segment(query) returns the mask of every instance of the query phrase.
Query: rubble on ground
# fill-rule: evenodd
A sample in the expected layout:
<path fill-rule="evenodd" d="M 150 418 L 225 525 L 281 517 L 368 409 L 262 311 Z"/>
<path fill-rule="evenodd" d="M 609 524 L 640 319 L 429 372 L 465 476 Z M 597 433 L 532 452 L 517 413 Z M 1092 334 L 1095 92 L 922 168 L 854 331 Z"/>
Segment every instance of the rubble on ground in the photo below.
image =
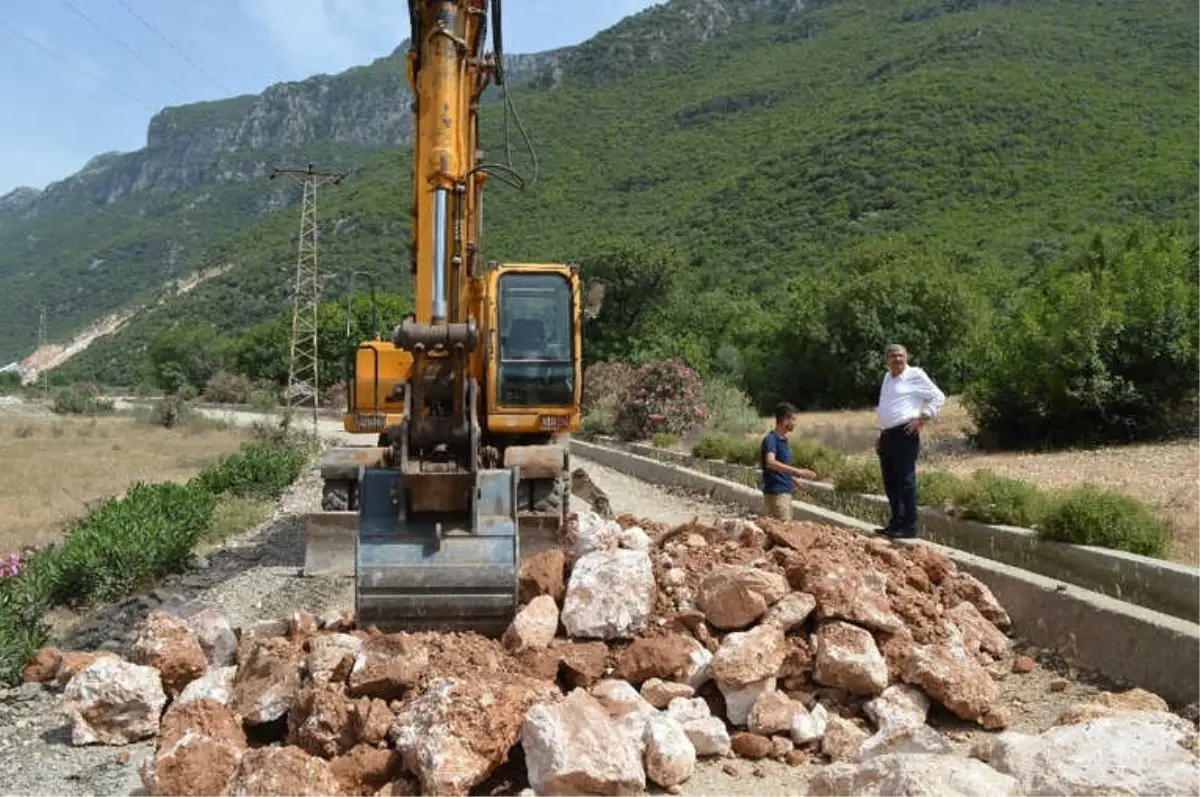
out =
<path fill-rule="evenodd" d="M 562 548 L 526 560 L 520 576 L 521 609 L 498 641 L 464 633 L 384 633 L 356 626 L 347 612 L 319 619 L 302 612 L 235 630 L 211 608 L 181 619 L 158 610 L 143 622 L 129 662 L 111 653 L 39 651 L 25 667 L 24 679 L 58 685 L 73 744 L 124 745 L 153 737 L 156 752 L 140 773 L 149 794 L 465 794 L 502 775 L 510 792 L 624 794 L 683 787 L 703 760 L 729 758 L 827 764 L 812 782 L 811 793 L 1085 794 L 1117 781 L 1124 793 L 1196 793 L 1197 730 L 1149 692 L 1104 693 L 1065 712 L 1057 727 L 1037 736 L 1009 731 L 1013 706 L 1005 705 L 996 680 L 1028 666 L 1012 657 L 1008 615 L 985 585 L 924 545 L 906 549 L 827 525 L 734 519 L 669 529 L 623 516 L 611 521 L 584 509 L 573 514 Z M 962 750 L 926 722 L 934 710 L 986 732 L 990 744 Z"/>

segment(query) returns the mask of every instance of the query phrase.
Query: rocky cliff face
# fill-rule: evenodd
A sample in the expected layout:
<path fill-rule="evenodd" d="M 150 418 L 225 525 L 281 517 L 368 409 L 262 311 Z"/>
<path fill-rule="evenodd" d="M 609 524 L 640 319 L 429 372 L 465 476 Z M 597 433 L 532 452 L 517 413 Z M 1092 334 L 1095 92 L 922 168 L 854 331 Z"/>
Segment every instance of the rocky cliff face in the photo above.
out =
<path fill-rule="evenodd" d="M 833 0 L 672 0 L 627 17 L 615 25 L 565 54 L 561 68 L 571 76 L 593 83 L 602 83 L 623 78 L 643 69 L 664 63 L 671 55 L 692 44 L 705 42 L 723 35 L 733 26 L 768 13 L 781 20 L 788 15 L 800 13 L 808 7 L 825 4 Z"/>
<path fill-rule="evenodd" d="M 271 154 L 294 152 L 316 146 L 329 154 L 326 165 L 348 165 L 346 156 L 409 144 L 412 135 L 411 96 L 405 72 L 406 41 L 389 56 L 332 76 L 323 75 L 296 82 L 277 83 L 260 94 L 163 109 L 150 120 L 145 148 L 131 153 L 108 153 L 93 159 L 81 171 L 40 191 L 23 186 L 0 198 L 0 225 L 29 218 L 41 210 L 69 203 L 95 206 L 109 204 L 142 191 L 181 191 L 204 185 L 260 179 L 275 161 Z M 508 81 L 518 86 L 538 77 L 538 88 L 548 90 L 561 84 L 561 50 L 542 53 L 505 55 Z"/>

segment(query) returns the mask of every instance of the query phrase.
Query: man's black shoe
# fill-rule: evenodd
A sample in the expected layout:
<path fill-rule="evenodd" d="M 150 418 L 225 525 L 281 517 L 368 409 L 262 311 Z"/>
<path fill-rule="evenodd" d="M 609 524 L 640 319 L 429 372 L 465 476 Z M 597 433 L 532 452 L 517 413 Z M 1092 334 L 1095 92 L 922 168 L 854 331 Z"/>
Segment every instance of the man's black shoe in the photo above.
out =
<path fill-rule="evenodd" d="M 889 525 L 890 526 L 878 527 L 873 529 L 873 533 L 886 536 L 891 534 L 893 530 L 893 527 Z"/>
<path fill-rule="evenodd" d="M 908 529 L 904 530 L 895 528 L 888 528 L 883 531 L 883 534 L 893 539 L 909 539 L 917 537 L 915 529 Z"/>

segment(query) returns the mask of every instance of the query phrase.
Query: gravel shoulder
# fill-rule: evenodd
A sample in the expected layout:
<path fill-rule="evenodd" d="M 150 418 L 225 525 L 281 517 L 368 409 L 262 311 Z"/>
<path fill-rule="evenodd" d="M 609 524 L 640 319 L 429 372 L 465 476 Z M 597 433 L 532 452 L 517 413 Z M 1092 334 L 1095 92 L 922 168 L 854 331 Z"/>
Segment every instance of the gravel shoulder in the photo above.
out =
<path fill-rule="evenodd" d="M 162 608 L 186 615 L 208 605 L 222 612 L 236 628 L 261 620 L 287 617 L 299 609 L 319 615 L 338 609 L 353 609 L 353 585 L 350 579 L 302 578 L 304 539 L 299 513 L 319 510 L 320 476 L 312 467 L 284 494 L 271 519 L 251 531 L 226 540 L 219 548 L 205 552 L 197 568 L 167 578 L 151 592 L 78 615 L 63 613 L 54 616 L 55 643 L 64 649 L 109 649 L 128 656 L 138 623 L 152 610 Z M 58 706 L 58 688 L 26 683 L 12 690 L 0 690 L 0 755 L 7 763 L 0 771 L 0 794 L 85 794 L 144 795 L 137 766 L 152 753 L 153 740 L 122 747 L 72 747 L 65 718 Z M 653 522 L 671 525 L 747 514 L 697 496 L 655 487 L 581 458 L 573 458 L 609 496 L 615 513 L 632 513 Z M 1034 731 L 1047 728 L 1065 707 L 1097 691 L 1097 686 L 1054 663 L 1053 658 L 1017 647 L 1017 652 L 1033 655 L 1041 662 L 1031 674 L 1007 676 L 1001 685 L 1019 707 L 1012 729 Z M 694 776 L 683 785 L 681 793 L 742 795 L 805 794 L 807 779 L 820 768 L 817 764 L 792 767 L 769 760 L 732 762 L 739 774 L 730 776 L 727 760 L 700 760 Z M 930 725 L 959 734 L 964 747 L 981 731 L 931 713 Z"/>

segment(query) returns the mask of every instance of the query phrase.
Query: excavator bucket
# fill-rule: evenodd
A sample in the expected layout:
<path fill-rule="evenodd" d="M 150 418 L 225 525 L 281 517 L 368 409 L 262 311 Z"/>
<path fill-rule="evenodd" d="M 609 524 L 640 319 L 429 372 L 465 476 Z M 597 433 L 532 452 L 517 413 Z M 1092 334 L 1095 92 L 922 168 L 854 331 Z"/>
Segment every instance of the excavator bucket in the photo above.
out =
<path fill-rule="evenodd" d="M 479 470 L 473 478 L 474 485 L 461 512 L 414 512 L 400 473 L 397 469 L 367 469 L 361 475 L 359 522 L 355 546 L 356 612 L 359 627 L 375 626 L 386 632 L 405 630 L 471 631 L 498 638 L 510 623 L 517 609 L 520 553 L 517 513 L 517 471 L 513 469 Z M 432 477 L 447 483 L 458 474 Z"/>

